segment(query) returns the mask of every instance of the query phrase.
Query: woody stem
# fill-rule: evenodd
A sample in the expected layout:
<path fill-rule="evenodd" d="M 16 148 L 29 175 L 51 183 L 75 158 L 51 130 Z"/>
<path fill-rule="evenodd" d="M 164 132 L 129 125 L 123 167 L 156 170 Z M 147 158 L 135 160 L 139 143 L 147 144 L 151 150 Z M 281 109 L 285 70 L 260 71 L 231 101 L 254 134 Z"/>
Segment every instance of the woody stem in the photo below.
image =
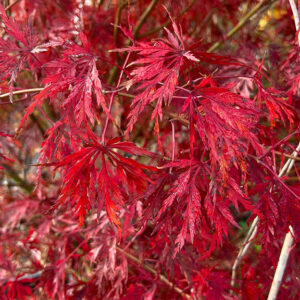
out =
<path fill-rule="evenodd" d="M 115 96 L 117 93 L 115 90 L 111 95 L 109 105 L 108 112 L 109 110 L 109 115 L 106 116 L 106 119 L 104 127 L 102 134 L 101 141 L 102 144 L 104 144 L 105 137 L 109 121 L 110 116 L 109 116 L 111 112 L 113 100 Z M 116 91 L 118 89 L 121 83 L 122 75 L 123 77 L 124 70 L 127 64 L 130 54 L 131 53 L 128 53 L 125 60 L 121 70 L 118 82 L 116 87 Z"/>

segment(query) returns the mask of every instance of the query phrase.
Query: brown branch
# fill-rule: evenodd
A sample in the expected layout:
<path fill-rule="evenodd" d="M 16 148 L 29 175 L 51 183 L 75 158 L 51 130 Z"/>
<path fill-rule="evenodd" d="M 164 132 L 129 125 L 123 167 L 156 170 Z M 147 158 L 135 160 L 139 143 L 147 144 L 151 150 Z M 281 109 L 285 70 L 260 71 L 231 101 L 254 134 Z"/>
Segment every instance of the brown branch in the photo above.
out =
<path fill-rule="evenodd" d="M 260 2 L 255 6 L 239 21 L 237 25 L 232 28 L 226 35 L 224 39 L 224 40 L 214 43 L 207 51 L 208 52 L 213 52 L 221 46 L 224 42 L 230 38 L 240 30 L 247 22 L 250 18 L 254 15 L 265 5 L 272 5 L 270 4 L 274 1 L 272 0 L 263 0 Z"/>
<path fill-rule="evenodd" d="M 191 299 L 192 297 L 184 292 L 184 291 L 175 285 L 170 281 L 163 275 L 162 274 L 158 274 L 158 272 L 149 265 L 147 263 L 143 263 L 142 260 L 139 259 L 133 255 L 127 252 L 121 248 L 117 246 L 117 250 L 128 258 L 133 261 L 146 270 L 151 273 L 156 277 L 159 277 L 160 280 L 172 289 L 176 291 L 178 293 L 183 297 L 187 299 Z"/>
<path fill-rule="evenodd" d="M 145 22 L 147 18 L 152 11 L 156 5 L 158 1 L 159 0 L 152 0 L 152 1 L 142 15 L 139 19 L 135 28 L 133 31 L 133 37 L 136 38 L 140 29 Z"/>
<path fill-rule="evenodd" d="M 145 22 L 147 18 L 152 11 L 156 4 L 157 4 L 158 0 L 152 0 L 152 1 L 139 19 L 135 28 L 133 31 L 133 37 L 136 38 L 140 29 Z M 117 66 L 114 66 L 111 71 L 109 77 L 107 81 L 108 84 L 111 84 L 115 78 L 118 68 Z M 129 45 L 131 41 L 127 41 L 125 45 L 125 47 Z"/>
<path fill-rule="evenodd" d="M 123 2 L 120 2 L 119 6 L 118 6 L 115 18 L 115 22 L 114 26 L 115 24 L 113 35 L 114 43 L 117 48 L 117 39 L 119 26 L 121 14 L 122 10 L 123 10 L 127 3 L 126 1 L 121 1 Z"/>
<path fill-rule="evenodd" d="M 300 161 L 300 158 L 298 157 L 296 157 L 292 155 L 284 153 L 282 153 L 278 151 L 274 151 L 275 153 L 276 154 L 281 156 L 282 155 L 286 157 L 296 161 Z"/>
<path fill-rule="evenodd" d="M 289 177 L 285 179 L 285 181 L 290 182 L 300 181 L 300 179 L 296 176 L 292 176 L 294 177 Z"/>
<path fill-rule="evenodd" d="M 19 2 L 21 1 L 19 0 L 15 0 L 14 2 L 10 4 L 6 7 L 5 6 L 5 11 L 8 11 L 9 10 L 15 5 Z"/>
<path fill-rule="evenodd" d="M 19 187 L 20 187 L 28 193 L 30 194 L 34 189 L 33 185 L 32 185 L 25 180 L 21 178 L 17 172 L 9 165 L 5 163 L 2 163 L 2 167 L 4 167 L 6 172 L 4 173 L 8 176 L 12 179 L 13 179 L 13 181 L 17 183 Z"/>
<path fill-rule="evenodd" d="M 42 119 L 41 119 L 37 113 L 33 112 L 30 116 L 31 121 L 36 124 L 42 136 L 44 137 L 46 132 L 48 129 L 47 123 Z"/>
<path fill-rule="evenodd" d="M 45 88 L 33 88 L 31 89 L 26 89 L 14 91 L 11 93 L 14 95 L 29 93 L 39 92 L 43 90 Z M 0 98 L 4 98 L 10 96 L 10 92 L 2 94 L 1 93 Z"/>
<path fill-rule="evenodd" d="M 130 98 L 133 98 L 131 99 L 135 98 L 135 95 L 130 94 L 121 92 L 118 92 L 118 95 L 123 96 Z"/>
<path fill-rule="evenodd" d="M 159 31 L 165 27 L 167 27 L 172 22 L 170 18 L 169 20 L 165 22 L 161 25 L 145 33 L 138 35 L 137 34 L 137 38 L 143 38 L 153 34 Z M 184 8 L 179 14 L 181 16 L 185 14 L 193 5 L 196 1 L 197 0 L 192 0 L 189 5 Z"/>

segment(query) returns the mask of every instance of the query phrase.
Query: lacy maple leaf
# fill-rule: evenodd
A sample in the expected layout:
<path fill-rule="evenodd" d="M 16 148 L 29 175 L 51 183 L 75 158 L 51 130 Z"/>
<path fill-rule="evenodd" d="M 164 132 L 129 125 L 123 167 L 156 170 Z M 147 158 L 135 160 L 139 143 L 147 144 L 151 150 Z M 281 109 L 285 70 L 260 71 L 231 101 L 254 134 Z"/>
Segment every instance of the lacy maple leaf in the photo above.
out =
<path fill-rule="evenodd" d="M 199 136 L 211 159 L 212 166 L 221 172 L 226 177 L 227 171 L 232 162 L 235 167 L 245 169 L 245 160 L 247 156 L 247 150 L 250 145 L 260 156 L 263 151 L 255 134 L 256 123 L 258 122 L 259 110 L 250 102 L 245 100 L 238 95 L 231 92 L 226 88 L 217 87 L 210 77 L 202 80 L 194 89 L 194 94 L 187 97 L 183 108 L 183 112 L 187 111 L 189 114 L 191 155 L 193 155 L 193 147 L 197 145 L 197 141 L 196 132 Z"/>
<path fill-rule="evenodd" d="M 43 44 L 39 43 L 39 39 L 38 36 L 33 34 L 32 25 L 33 20 L 31 16 L 28 20 L 28 25 L 19 26 L 12 18 L 8 18 L 2 5 L 0 3 L 0 18 L 4 25 L 5 31 L 9 35 L 9 39 L 4 38 L 0 38 L 0 61 L 1 81 L 9 77 L 10 96 L 10 100 L 12 103 L 12 96 L 13 86 L 16 80 L 18 72 L 28 66 L 33 72 L 37 66 L 41 67 L 41 63 L 36 55 L 41 52 L 48 51 L 48 48 L 61 45 L 61 42 L 53 41 Z"/>
<path fill-rule="evenodd" d="M 172 23 L 174 34 L 165 28 L 168 38 L 162 38 L 157 40 L 153 43 L 137 42 L 133 47 L 116 50 L 120 51 L 136 52 L 140 57 L 129 65 L 141 65 L 131 72 L 132 78 L 125 84 L 128 89 L 134 84 L 138 84 L 136 90 L 140 92 L 134 99 L 131 105 L 131 110 L 128 117 L 130 120 L 128 126 L 128 131 L 131 131 L 139 116 L 147 105 L 157 100 L 155 108 L 152 115 L 152 119 L 158 116 L 162 117 L 162 107 L 163 103 L 167 104 L 171 101 L 178 82 L 179 71 L 185 59 L 196 62 L 200 61 L 189 51 L 185 50 L 182 32 L 174 22 Z"/>
<path fill-rule="evenodd" d="M 91 142 L 87 144 L 79 151 L 69 155 L 59 162 L 55 163 L 45 164 L 51 166 L 55 166 L 55 169 L 63 168 L 63 187 L 60 193 L 59 203 L 63 203 L 66 199 L 70 199 L 75 206 L 75 210 L 79 218 L 80 224 L 84 223 L 84 219 L 87 210 L 91 207 L 97 208 L 99 213 L 104 205 L 110 219 L 120 230 L 120 222 L 117 215 L 118 207 L 122 206 L 127 195 L 127 191 L 131 195 L 141 192 L 150 180 L 143 170 L 151 170 L 155 172 L 156 168 L 142 164 L 130 158 L 125 158 L 116 151 L 123 151 L 132 155 L 143 155 L 152 156 L 152 154 L 146 150 L 136 147 L 132 142 L 121 142 L 119 137 L 109 140 L 104 146 L 99 142 L 97 137 L 90 131 L 89 135 Z M 96 166 L 100 165 L 100 171 Z"/>
<path fill-rule="evenodd" d="M 63 54 L 63 58 L 51 61 L 44 66 L 49 70 L 53 70 L 52 75 L 50 73 L 44 80 L 45 87 L 40 93 L 34 97 L 34 102 L 26 109 L 26 113 L 19 125 L 19 129 L 22 127 L 24 122 L 37 106 L 41 106 L 45 98 L 49 98 L 53 102 L 60 93 L 64 94 L 64 99 L 60 105 L 62 117 L 66 123 L 74 123 L 79 127 L 84 123 L 89 121 L 93 124 L 96 120 L 100 121 L 99 118 L 98 107 L 102 107 L 103 111 L 109 116 L 108 110 L 106 106 L 106 101 L 103 92 L 102 84 L 99 78 L 99 73 L 97 67 L 97 57 L 93 55 L 90 48 L 91 46 L 85 35 L 81 32 L 80 37 L 82 43 L 82 47 L 70 42 L 66 44 L 66 48 Z"/>

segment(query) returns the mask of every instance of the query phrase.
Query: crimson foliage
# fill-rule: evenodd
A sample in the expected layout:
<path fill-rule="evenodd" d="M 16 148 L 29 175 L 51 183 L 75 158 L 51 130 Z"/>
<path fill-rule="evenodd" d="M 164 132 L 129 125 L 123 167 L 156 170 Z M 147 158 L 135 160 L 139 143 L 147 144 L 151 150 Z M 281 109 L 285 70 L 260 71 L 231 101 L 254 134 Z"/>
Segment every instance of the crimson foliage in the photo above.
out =
<path fill-rule="evenodd" d="M 1 174 L 0 205 L 0 299 L 266 299 L 274 274 L 284 236 L 293 226 L 295 242 L 278 299 L 299 299 L 299 268 L 300 208 L 298 159 L 287 177 L 279 177 L 279 172 L 287 158 L 295 150 L 299 133 L 299 101 L 300 63 L 293 18 L 288 1 L 266 1 L 257 14 L 240 27 L 233 37 L 226 35 L 258 1 L 242 0 L 182 1 L 137 1 L 22 0 L 18 1 L 3 1 L 0 7 L 1 29 L 0 47 L 1 95 L 0 169 Z M 239 267 L 235 286 L 230 286 L 231 268 L 250 223 L 257 217 L 260 223 L 252 246 Z"/>

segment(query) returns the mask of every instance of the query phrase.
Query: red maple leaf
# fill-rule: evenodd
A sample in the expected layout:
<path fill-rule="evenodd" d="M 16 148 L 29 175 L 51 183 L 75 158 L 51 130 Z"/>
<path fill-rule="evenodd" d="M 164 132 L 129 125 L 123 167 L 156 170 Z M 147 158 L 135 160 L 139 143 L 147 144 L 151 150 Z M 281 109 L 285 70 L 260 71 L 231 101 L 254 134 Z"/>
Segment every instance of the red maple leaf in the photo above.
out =
<path fill-rule="evenodd" d="M 268 118 L 270 121 L 272 127 L 276 120 L 280 120 L 284 122 L 284 124 L 288 120 L 292 128 L 294 123 L 293 117 L 294 119 L 294 114 L 291 106 L 288 101 L 284 99 L 284 93 L 273 87 L 268 88 L 264 88 L 261 81 L 262 76 L 260 72 L 261 72 L 263 65 L 263 61 L 262 61 L 254 77 L 254 81 L 256 85 L 258 90 L 256 95 L 254 99 L 258 104 L 259 107 L 265 107 L 269 113 Z"/>
<path fill-rule="evenodd" d="M 39 94 L 34 97 L 34 102 L 26 109 L 26 113 L 20 123 L 18 131 L 20 130 L 24 122 L 37 106 L 41 106 L 45 98 L 49 97 L 51 101 L 55 101 L 57 96 L 62 93 L 64 95 L 64 99 L 60 104 L 61 113 L 65 123 L 76 124 L 78 128 L 84 123 L 90 121 L 93 125 L 96 119 L 99 121 L 98 110 L 100 105 L 109 117 L 109 115 L 103 90 L 102 84 L 99 78 L 99 73 L 97 67 L 98 58 L 91 52 L 91 46 L 85 35 L 81 32 L 80 37 L 82 43 L 82 47 L 70 42 L 65 44 L 66 49 L 63 53 L 63 58 L 51 61 L 44 66 L 49 70 L 54 70 L 44 80 L 45 88 Z"/>
<path fill-rule="evenodd" d="M 181 31 L 176 24 L 172 21 L 172 25 L 174 33 L 165 28 L 168 38 L 160 38 L 153 43 L 137 42 L 133 47 L 121 49 L 115 51 L 121 51 L 136 52 L 140 57 L 129 65 L 141 65 L 131 72 L 132 78 L 125 84 L 128 89 L 133 85 L 138 84 L 136 88 L 138 93 L 131 104 L 131 110 L 128 117 L 130 120 L 128 126 L 128 131 L 131 131 L 139 116 L 147 105 L 157 100 L 156 105 L 152 115 L 152 119 L 159 115 L 162 119 L 162 107 L 163 103 L 170 104 L 178 82 L 179 73 L 180 69 L 183 65 L 185 60 L 194 61 L 199 61 L 190 51 L 186 51 Z"/>
<path fill-rule="evenodd" d="M 251 102 L 245 100 L 238 95 L 231 92 L 227 88 L 217 87 L 212 78 L 204 78 L 195 88 L 193 93 L 186 98 L 183 111 L 189 114 L 190 139 L 191 155 L 193 157 L 193 149 L 198 143 L 197 134 L 198 134 L 211 159 L 212 166 L 222 173 L 225 177 L 232 164 L 237 168 L 245 169 L 245 166 L 249 145 L 254 149 L 256 153 L 261 154 L 262 149 L 255 134 L 256 124 L 258 120 L 259 112 Z"/>
<path fill-rule="evenodd" d="M 91 207 L 97 208 L 99 212 L 104 204 L 107 213 L 111 221 L 120 229 L 120 222 L 116 212 L 123 204 L 128 191 L 131 195 L 141 192 L 145 187 L 146 183 L 150 181 L 143 170 L 156 170 L 156 168 L 144 165 L 132 159 L 123 157 L 116 151 L 121 151 L 126 152 L 132 155 L 143 155 L 152 156 L 152 154 L 146 150 L 136 147 L 132 142 L 121 142 L 119 137 L 109 140 L 104 146 L 99 142 L 97 137 L 91 132 L 89 132 L 90 143 L 88 143 L 78 151 L 65 157 L 62 161 L 55 163 L 44 164 L 50 166 L 55 166 L 55 169 L 63 168 L 63 187 L 60 193 L 59 203 L 63 203 L 67 199 L 71 200 L 79 219 L 80 224 L 84 223 L 84 219 L 87 210 Z M 100 170 L 96 167 L 100 165 Z"/>
<path fill-rule="evenodd" d="M 9 39 L 0 38 L 0 63 L 1 81 L 9 77 L 10 99 L 12 103 L 12 96 L 13 86 L 16 80 L 18 72 L 20 71 L 29 65 L 30 69 L 34 71 L 36 65 L 41 66 L 39 59 L 36 55 L 41 52 L 48 51 L 48 48 L 61 45 L 61 42 L 57 42 L 39 43 L 39 39 L 38 36 L 33 34 L 32 29 L 32 24 L 33 20 L 30 16 L 28 20 L 28 25 L 19 26 L 12 18 L 8 18 L 5 10 L 0 3 L 0 18 L 4 25 L 6 33 L 9 35 Z"/>

